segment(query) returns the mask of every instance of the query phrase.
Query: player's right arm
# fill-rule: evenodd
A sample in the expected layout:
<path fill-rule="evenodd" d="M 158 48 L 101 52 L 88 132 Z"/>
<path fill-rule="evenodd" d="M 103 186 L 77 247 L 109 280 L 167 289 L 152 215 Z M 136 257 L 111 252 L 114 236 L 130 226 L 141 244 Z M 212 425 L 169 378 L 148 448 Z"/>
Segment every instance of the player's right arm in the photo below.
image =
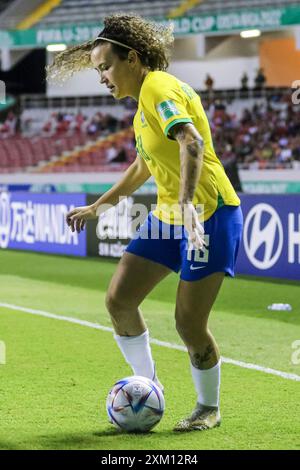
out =
<path fill-rule="evenodd" d="M 79 234 L 84 228 L 87 220 L 95 218 L 107 210 L 109 206 L 115 206 L 123 197 L 127 197 L 133 193 L 148 180 L 151 174 L 143 158 L 137 155 L 135 161 L 129 166 L 120 180 L 110 189 L 106 192 L 94 203 L 92 205 L 79 207 L 75 208 L 67 214 L 66 220 L 73 233 L 76 230 Z"/>

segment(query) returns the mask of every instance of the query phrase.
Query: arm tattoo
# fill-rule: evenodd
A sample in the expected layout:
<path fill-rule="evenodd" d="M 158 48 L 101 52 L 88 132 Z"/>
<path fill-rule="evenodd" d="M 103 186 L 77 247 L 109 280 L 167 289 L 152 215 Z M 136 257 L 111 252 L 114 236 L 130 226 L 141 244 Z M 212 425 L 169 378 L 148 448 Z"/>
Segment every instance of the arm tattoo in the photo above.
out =
<path fill-rule="evenodd" d="M 181 204 L 183 204 L 188 201 L 192 201 L 196 187 L 198 183 L 200 176 L 203 158 L 204 148 L 203 140 L 193 125 L 180 124 L 182 125 L 175 126 L 172 130 L 172 136 L 178 141 L 180 148 L 180 160 L 181 172 L 180 195 L 179 200 Z"/>
<path fill-rule="evenodd" d="M 203 140 L 199 138 L 197 138 L 191 142 L 187 144 L 187 150 L 190 156 L 194 158 L 198 158 L 199 156 L 199 152 L 201 152 L 204 148 Z"/>
<path fill-rule="evenodd" d="M 184 125 L 175 125 L 170 131 L 172 137 L 179 142 L 183 140 L 184 140 L 185 134 L 185 130 Z"/>

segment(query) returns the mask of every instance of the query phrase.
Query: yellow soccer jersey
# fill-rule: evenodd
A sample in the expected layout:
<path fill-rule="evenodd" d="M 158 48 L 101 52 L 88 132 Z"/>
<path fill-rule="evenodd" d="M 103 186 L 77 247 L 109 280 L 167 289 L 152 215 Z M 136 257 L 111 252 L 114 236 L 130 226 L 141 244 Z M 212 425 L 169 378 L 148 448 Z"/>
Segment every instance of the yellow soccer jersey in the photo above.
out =
<path fill-rule="evenodd" d="M 170 138 L 169 131 L 175 123 L 188 122 L 193 123 L 204 140 L 204 155 L 201 175 L 192 200 L 194 205 L 202 205 L 204 212 L 201 219 L 205 221 L 210 218 L 220 204 L 239 206 L 240 202 L 228 178 L 220 161 L 216 155 L 213 146 L 209 123 L 199 97 L 191 87 L 170 74 L 160 71 L 154 71 L 147 74 L 142 85 L 139 98 L 138 108 L 134 118 L 134 127 L 138 157 L 143 158 L 155 180 L 158 190 L 157 206 L 153 213 L 157 217 L 167 223 L 182 224 L 181 213 L 178 206 L 180 183 L 180 166 L 179 143 Z"/>

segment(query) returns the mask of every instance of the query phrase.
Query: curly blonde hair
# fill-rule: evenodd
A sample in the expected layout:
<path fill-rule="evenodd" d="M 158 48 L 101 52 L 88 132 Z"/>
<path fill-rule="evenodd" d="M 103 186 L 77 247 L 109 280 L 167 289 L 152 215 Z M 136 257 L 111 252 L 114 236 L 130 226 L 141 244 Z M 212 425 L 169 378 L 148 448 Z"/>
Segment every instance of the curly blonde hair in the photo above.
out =
<path fill-rule="evenodd" d="M 101 37 L 117 41 L 137 51 L 142 64 L 152 70 L 166 70 L 168 66 L 172 47 L 174 43 L 173 26 L 162 26 L 146 20 L 135 14 L 124 14 L 120 13 L 109 16 L 104 19 L 104 28 L 96 39 L 70 48 L 56 56 L 52 64 L 46 67 L 47 80 L 54 82 L 64 82 L 70 78 L 77 72 L 88 69 L 94 68 L 91 59 L 91 51 L 102 42 Z M 125 60 L 128 55 L 129 49 L 112 43 L 112 51 L 116 53 L 121 60 Z"/>

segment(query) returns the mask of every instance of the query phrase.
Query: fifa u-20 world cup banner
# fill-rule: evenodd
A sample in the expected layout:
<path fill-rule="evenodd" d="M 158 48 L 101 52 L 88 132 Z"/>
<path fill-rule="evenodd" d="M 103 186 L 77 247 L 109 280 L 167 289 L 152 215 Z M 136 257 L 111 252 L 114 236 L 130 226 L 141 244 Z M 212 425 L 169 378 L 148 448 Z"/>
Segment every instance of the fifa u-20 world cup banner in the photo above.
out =
<path fill-rule="evenodd" d="M 174 32 L 175 36 L 180 36 L 204 33 L 208 34 L 217 33 L 229 33 L 233 31 L 256 28 L 270 30 L 300 24 L 300 8 L 295 0 L 295 5 L 288 5 L 260 8 L 241 8 L 227 12 L 217 13 L 205 13 L 195 16 L 187 16 L 170 19 L 164 18 L 151 18 L 156 22 L 162 24 L 169 24 L 170 20 L 174 25 Z M 31 47 L 42 47 L 54 43 L 76 44 L 90 40 L 98 36 L 99 32 L 103 27 L 102 22 L 92 23 L 72 24 L 50 27 L 38 27 L 35 29 L 31 29 L 8 31 L 0 30 L 0 43 L 3 47 L 16 48 L 24 46 Z"/>
<path fill-rule="evenodd" d="M 241 197 L 244 220 L 243 240 L 240 247 L 237 265 L 237 273 L 243 274 L 295 280 L 300 280 L 300 195 L 242 195 Z"/>
<path fill-rule="evenodd" d="M 5 249 L 17 249 L 58 254 L 81 256 L 86 256 L 86 232 L 79 233 L 72 232 L 66 223 L 66 214 L 76 206 L 81 206 L 86 204 L 86 195 L 82 194 L 40 194 L 16 192 L 13 193 L 3 192 L 0 195 L 0 248 Z"/>

